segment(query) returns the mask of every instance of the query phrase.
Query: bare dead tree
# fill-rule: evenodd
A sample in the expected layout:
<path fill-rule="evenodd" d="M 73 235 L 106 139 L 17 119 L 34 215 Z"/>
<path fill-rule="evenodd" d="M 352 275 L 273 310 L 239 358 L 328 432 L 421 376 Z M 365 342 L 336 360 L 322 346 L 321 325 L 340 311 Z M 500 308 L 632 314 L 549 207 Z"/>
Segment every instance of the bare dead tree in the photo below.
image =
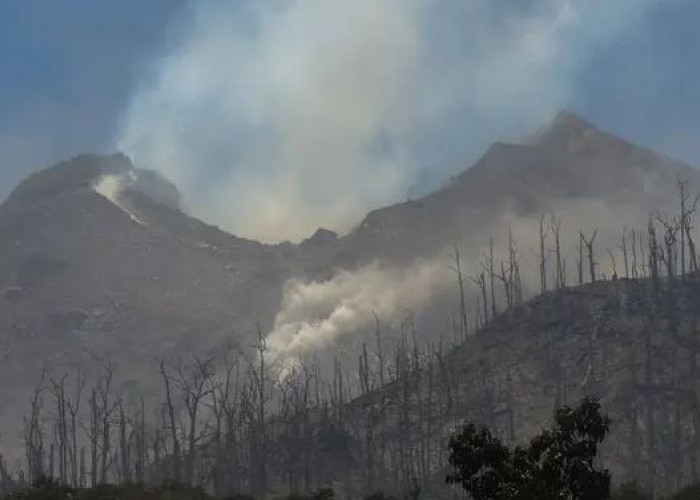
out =
<path fill-rule="evenodd" d="M 567 285 L 567 263 L 565 258 L 562 258 L 562 287 L 566 287 Z"/>
<path fill-rule="evenodd" d="M 70 451 L 72 475 L 72 486 L 79 487 L 82 480 L 82 475 L 79 479 L 78 456 L 78 441 L 77 437 L 78 419 L 78 415 L 80 411 L 82 396 L 85 384 L 85 380 L 82 375 L 80 368 L 76 368 L 75 389 L 73 398 L 67 397 L 65 401 L 68 410 L 70 421 Z"/>
<path fill-rule="evenodd" d="M 636 234 L 636 230 L 633 226 L 631 235 L 632 243 L 632 278 L 639 278 L 637 263 L 637 247 L 636 240 L 637 242 Z"/>
<path fill-rule="evenodd" d="M 48 477 L 48 478 L 53 479 L 55 478 L 55 443 L 50 443 L 49 454 Z M 55 434 L 54 432 L 54 436 L 55 438 Z"/>
<path fill-rule="evenodd" d="M 564 272 L 562 264 L 562 260 L 560 244 L 560 236 L 562 220 L 551 214 L 550 221 L 550 227 L 554 236 L 555 244 L 555 255 L 556 275 L 555 273 L 556 281 L 556 288 L 560 289 L 564 287 L 564 283 L 563 276 Z"/>
<path fill-rule="evenodd" d="M 363 341 L 360 353 L 358 357 L 358 379 L 360 383 L 361 395 L 366 395 L 370 392 L 369 371 L 369 366 L 367 350 L 367 345 Z"/>
<path fill-rule="evenodd" d="M 142 394 L 139 394 L 139 406 L 136 418 L 137 423 L 136 444 L 136 460 L 134 467 L 135 478 L 138 483 L 143 483 L 145 478 L 145 471 L 147 459 L 146 432 L 145 402 Z"/>
<path fill-rule="evenodd" d="M 259 492 L 265 491 L 267 484 L 267 449 L 268 443 L 266 415 L 268 396 L 267 373 L 268 368 L 266 356 L 267 352 L 267 347 L 266 340 L 261 331 L 258 327 L 258 338 L 255 348 L 257 352 L 257 366 L 251 365 L 251 374 L 256 392 L 257 411 L 258 448 L 259 450 L 256 477 L 255 481 L 256 485 L 255 490 Z M 342 378 L 341 383 L 340 392 L 342 398 Z"/>
<path fill-rule="evenodd" d="M 453 271 L 457 277 L 459 298 L 460 324 L 460 338 L 466 338 L 468 331 L 467 312 L 466 305 L 465 290 L 464 277 L 461 268 L 460 256 L 458 248 L 455 246 L 453 255 L 454 263 Z"/>
<path fill-rule="evenodd" d="M 497 279 L 502 283 L 506 300 L 507 308 L 509 309 L 522 300 L 522 281 L 520 275 L 519 263 L 515 241 L 512 235 L 512 230 L 509 230 L 508 247 L 508 258 L 507 262 L 502 260 L 500 262 L 500 271 L 496 271 L 490 270 Z"/>
<path fill-rule="evenodd" d="M 490 281 L 491 309 L 491 317 L 495 319 L 497 306 L 496 307 L 495 288 L 495 279 L 494 256 L 494 243 L 493 238 L 489 238 L 489 254 L 488 269 Z"/>
<path fill-rule="evenodd" d="M 487 287 L 486 280 L 485 276 L 483 272 L 479 276 L 479 283 L 482 294 L 484 319 L 484 324 L 488 324 L 489 320 L 488 304 Z"/>
<path fill-rule="evenodd" d="M 685 279 L 686 269 L 685 242 L 685 226 L 687 195 L 686 191 L 687 185 L 678 176 L 676 180 L 679 191 L 680 210 L 679 219 L 679 225 L 681 241 L 680 244 L 680 274 L 682 279 Z"/>
<path fill-rule="evenodd" d="M 55 418 L 56 442 L 58 449 L 59 476 L 58 479 L 61 484 L 67 484 L 68 447 L 66 402 L 65 391 L 65 382 L 66 376 L 64 375 L 58 380 L 50 377 L 51 390 L 55 400 Z"/>
<path fill-rule="evenodd" d="M 613 273 L 612 277 L 613 279 L 617 279 L 618 277 L 616 259 L 614 254 L 612 250 L 608 248 L 607 251 L 610 261 L 611 266 Z"/>
<path fill-rule="evenodd" d="M 590 276 L 591 282 L 596 282 L 596 269 L 595 267 L 596 263 L 594 257 L 594 245 L 596 237 L 598 232 L 597 227 L 588 239 L 582 232 L 581 237 L 583 242 L 586 247 L 588 258 Z"/>
<path fill-rule="evenodd" d="M 679 191 L 680 205 L 681 258 L 681 275 L 685 277 L 686 269 L 686 260 L 688 261 L 690 272 L 695 272 L 698 270 L 697 263 L 697 255 L 695 251 L 695 244 L 692 237 L 693 217 L 697 209 L 698 202 L 700 199 L 700 194 L 696 196 L 691 200 L 688 190 L 688 181 L 678 178 L 677 183 Z M 686 258 L 686 243 L 688 252 L 688 258 Z"/>
<path fill-rule="evenodd" d="M 211 385 L 213 358 L 202 359 L 193 355 L 191 362 L 185 365 L 179 363 L 177 369 L 177 376 L 171 379 L 179 388 L 183 404 L 187 414 L 187 452 L 184 471 L 184 481 L 188 484 L 194 484 L 197 453 L 200 408 L 204 399 L 210 396 L 212 390 Z"/>
<path fill-rule="evenodd" d="M 626 234 L 626 228 L 627 227 L 623 226 L 622 233 L 622 241 L 620 249 L 622 250 L 624 264 L 625 274 L 625 278 L 629 279 L 630 277 L 628 259 L 628 252 Z"/>
<path fill-rule="evenodd" d="M 30 408 L 29 415 L 24 417 L 24 441 L 25 455 L 27 466 L 28 479 L 31 484 L 45 475 L 44 460 L 44 440 L 42 420 L 43 398 L 43 394 L 45 390 L 45 385 L 46 373 L 42 372 L 40 379 L 35 388 L 30 403 Z"/>
<path fill-rule="evenodd" d="M 511 297 L 511 306 L 514 303 L 520 303 L 522 299 L 522 282 L 520 278 L 519 263 L 516 248 L 516 243 L 512 233 L 512 227 L 509 227 L 508 250 L 508 260 L 509 264 L 508 269 L 508 278 Z"/>
<path fill-rule="evenodd" d="M 652 218 L 650 216 L 648 226 L 648 252 L 649 264 L 648 264 L 652 280 L 652 290 L 655 297 L 657 293 L 659 285 L 659 271 L 658 267 L 659 255 L 659 250 L 656 237 L 656 232 Z"/>
<path fill-rule="evenodd" d="M 119 461 L 121 480 L 130 484 L 131 480 L 130 453 L 130 449 L 127 431 L 127 419 L 124 408 L 124 403 L 121 397 L 118 400 L 119 428 Z"/>
<path fill-rule="evenodd" d="M 170 432 L 171 444 L 172 476 L 172 480 L 176 482 L 181 482 L 181 454 L 180 441 L 178 435 L 178 427 L 175 407 L 174 406 L 171 385 L 171 377 L 167 371 L 165 361 L 160 361 L 160 370 L 163 380 L 165 389 L 166 403 L 168 422 L 168 427 Z"/>
<path fill-rule="evenodd" d="M 580 231 L 579 236 L 578 254 L 579 254 L 577 265 L 578 273 L 578 282 L 579 286 L 583 285 L 583 278 L 584 274 L 583 269 L 584 269 L 583 260 L 583 252 L 584 240 L 583 233 Z"/>
<path fill-rule="evenodd" d="M 106 483 L 108 479 L 108 468 L 111 458 L 111 440 L 110 435 L 112 415 L 119 403 L 112 398 L 111 392 L 114 373 L 115 368 L 111 361 L 107 360 L 102 362 L 103 374 L 97 388 L 97 395 L 99 399 L 99 408 L 100 422 L 102 434 L 101 450 L 100 479 L 100 483 Z"/>
<path fill-rule="evenodd" d="M 523 282 L 520 270 L 520 263 L 517 261 L 515 261 L 514 266 L 513 284 L 514 290 L 514 299 L 516 304 L 522 304 L 523 300 Z"/>
<path fill-rule="evenodd" d="M 480 306 L 477 296 L 477 313 L 480 318 L 482 310 L 483 312 L 483 325 L 487 324 L 489 320 L 488 311 L 488 301 L 487 286 L 486 277 L 483 271 L 475 277 L 470 277 L 469 280 L 477 286 L 481 294 L 482 303 L 483 307 Z"/>
<path fill-rule="evenodd" d="M 85 447 L 80 447 L 79 477 L 78 488 L 85 488 L 86 484 L 85 482 L 86 474 L 86 464 Z"/>
<path fill-rule="evenodd" d="M 99 429 L 99 415 L 97 395 L 97 390 L 94 386 L 91 390 L 91 395 L 89 399 L 90 409 L 90 419 L 89 436 L 91 457 L 90 472 L 90 486 L 94 488 L 97 484 L 98 478 L 98 451 Z"/>
<path fill-rule="evenodd" d="M 222 358 L 224 365 L 223 376 L 213 376 L 209 378 L 210 405 L 214 419 L 214 428 L 213 437 L 215 454 L 212 473 L 214 491 L 217 496 L 223 496 L 227 491 L 229 485 L 227 475 L 232 472 L 230 468 L 234 465 L 227 455 L 227 450 L 233 448 L 235 441 L 234 430 L 240 426 L 236 419 L 236 407 L 238 395 L 238 356 L 233 354 L 233 349 L 228 347 Z"/>
<path fill-rule="evenodd" d="M 648 267 L 648 263 L 647 256 L 645 252 L 645 247 L 643 239 L 642 232 L 638 233 L 639 250 L 641 270 L 641 277 L 646 277 L 652 272 Z"/>
<path fill-rule="evenodd" d="M 375 320 L 375 329 L 376 349 L 376 353 L 378 364 L 377 370 L 378 372 L 378 377 L 380 386 L 385 386 L 385 364 L 384 353 L 382 343 L 380 323 L 379 318 L 375 311 L 373 311 L 373 315 Z M 317 396 L 317 400 L 319 399 Z"/>
<path fill-rule="evenodd" d="M 243 410 L 243 406 L 250 406 L 248 402 L 244 402 L 246 391 L 241 385 L 241 373 L 239 360 L 237 355 L 233 357 L 228 357 L 226 361 L 227 378 L 229 382 L 228 389 L 229 396 L 219 398 L 224 412 L 226 425 L 225 441 L 227 465 L 226 469 L 227 473 L 226 483 L 228 491 L 241 491 L 240 470 L 242 460 L 237 449 L 241 440 L 240 435 L 241 431 L 244 426 L 244 417 L 247 413 Z"/>
<path fill-rule="evenodd" d="M 539 220 L 539 227 L 540 259 L 540 287 L 541 293 L 544 293 L 547 289 L 546 257 L 547 257 L 545 242 L 547 234 L 544 223 L 544 214 L 541 214 Z"/>
<path fill-rule="evenodd" d="M 0 452 L 0 495 L 6 496 L 10 492 L 12 485 L 12 479 L 11 474 L 8 470 L 6 461 L 4 456 Z"/>
<path fill-rule="evenodd" d="M 496 276 L 502 283 L 504 289 L 504 293 L 506 300 L 507 309 L 511 309 L 513 305 L 513 297 L 511 284 L 512 282 L 509 276 L 510 272 L 506 270 L 505 263 L 501 260 L 500 267 L 500 274 Z"/>
<path fill-rule="evenodd" d="M 680 222 L 675 219 L 670 219 L 662 214 L 657 214 L 655 218 L 663 226 L 664 230 L 663 240 L 664 242 L 664 252 L 659 254 L 660 259 L 666 264 L 666 273 L 669 280 L 672 280 L 675 275 L 676 263 L 676 257 L 677 253 L 676 248 L 677 237 L 681 226 Z"/>

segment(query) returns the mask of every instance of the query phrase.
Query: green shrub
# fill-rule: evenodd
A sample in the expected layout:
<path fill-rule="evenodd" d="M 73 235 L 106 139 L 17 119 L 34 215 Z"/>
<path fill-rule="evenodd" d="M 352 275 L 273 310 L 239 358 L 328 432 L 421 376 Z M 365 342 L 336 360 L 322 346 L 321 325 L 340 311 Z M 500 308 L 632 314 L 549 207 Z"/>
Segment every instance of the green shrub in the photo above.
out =
<path fill-rule="evenodd" d="M 286 500 L 333 500 L 335 496 L 334 491 L 330 488 L 321 488 L 311 493 L 306 495 L 300 494 L 295 494 L 288 496 Z"/>
<path fill-rule="evenodd" d="M 394 496 L 388 495 L 381 491 L 380 491 L 373 493 L 365 498 L 365 500 L 396 500 Z"/>
<path fill-rule="evenodd" d="M 651 500 L 651 497 L 646 494 L 638 485 L 636 482 L 629 482 L 621 485 L 619 488 L 615 490 L 611 497 L 611 500 Z"/>
<path fill-rule="evenodd" d="M 670 497 L 670 500 L 696 500 L 700 499 L 700 484 L 697 484 L 686 487 L 674 495 Z"/>
<path fill-rule="evenodd" d="M 116 485 L 106 484 L 87 489 L 75 490 L 67 486 L 60 486 L 56 480 L 44 479 L 39 481 L 32 487 L 13 493 L 6 498 L 10 500 L 208 500 L 212 498 L 201 489 L 185 485 L 169 483 L 156 488 L 148 488 L 141 484 L 128 484 Z"/>

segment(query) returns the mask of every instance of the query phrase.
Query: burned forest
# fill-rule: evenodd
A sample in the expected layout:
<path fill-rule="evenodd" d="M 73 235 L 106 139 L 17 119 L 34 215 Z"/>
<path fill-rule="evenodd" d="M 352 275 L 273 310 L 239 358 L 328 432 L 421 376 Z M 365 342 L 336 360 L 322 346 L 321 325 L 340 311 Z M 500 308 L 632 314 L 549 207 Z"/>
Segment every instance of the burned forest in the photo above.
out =
<path fill-rule="evenodd" d="M 89 377 L 80 370 L 46 370 L 31 394 L 23 418 L 21 459 L 2 459 L 2 490 L 7 493 L 45 477 L 78 489 L 108 483 L 174 483 L 205 488 L 218 497 L 234 494 L 307 494 L 327 487 L 347 497 L 364 497 L 381 490 L 400 496 L 445 497 L 444 477 L 449 471 L 445 442 L 464 420 L 484 425 L 505 443 L 515 445 L 534 435 L 555 409 L 594 395 L 612 418 L 611 431 L 598 457 L 618 482 L 634 481 L 650 493 L 668 493 L 698 481 L 700 443 L 697 392 L 700 382 L 698 327 L 700 304 L 700 281 L 694 239 L 697 202 L 686 181 L 677 180 L 678 213 L 651 213 L 646 227 L 620 227 L 617 247 L 604 250 L 595 243 L 599 230 L 581 231 L 573 242 L 561 240 L 562 217 L 544 214 L 538 217 L 538 243 L 532 256 L 521 255 L 511 230 L 506 236 L 504 252 L 495 251 L 493 237 L 470 275 L 456 246 L 444 260 L 452 275 L 450 331 L 426 342 L 409 315 L 396 326 L 375 315 L 368 324 L 369 336 L 358 348 L 355 363 L 337 358 L 327 368 L 312 359 L 281 364 L 271 355 L 262 329 L 249 350 L 231 344 L 214 355 L 196 353 L 154 361 L 151 374 L 158 382 L 157 397 L 142 395 L 116 383 L 119 368 L 108 358 L 95 359 L 100 369 Z M 537 280 L 529 288 L 523 277 L 525 265 L 537 269 Z M 567 266 L 562 247 L 574 248 L 579 260 Z"/>
<path fill-rule="evenodd" d="M 700 496 L 700 78 L 700 2 L 569 0 L 106 0 L 0 1 L 0 500 L 698 500 Z"/>

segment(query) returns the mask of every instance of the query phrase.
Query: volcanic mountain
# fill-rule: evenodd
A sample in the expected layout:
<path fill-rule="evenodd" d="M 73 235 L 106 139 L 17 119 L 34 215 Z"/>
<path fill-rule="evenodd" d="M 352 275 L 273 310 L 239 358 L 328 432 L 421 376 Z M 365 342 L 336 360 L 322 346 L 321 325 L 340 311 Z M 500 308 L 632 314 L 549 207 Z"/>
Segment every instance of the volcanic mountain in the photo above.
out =
<path fill-rule="evenodd" d="M 463 244 L 476 251 L 492 237 L 503 239 L 511 224 L 515 232 L 518 224 L 543 214 L 561 216 L 572 234 L 598 225 L 602 231 L 611 214 L 618 218 L 619 226 L 641 223 L 653 212 L 670 209 L 669 204 L 677 203 L 677 179 L 687 180 L 691 186 L 700 186 L 700 173 L 695 169 L 598 129 L 582 118 L 568 111 L 559 112 L 550 125 L 533 136 L 524 144 L 494 143 L 474 165 L 455 176 L 441 189 L 424 197 L 379 209 L 369 213 L 359 226 L 339 242 L 338 250 L 342 260 L 365 261 L 380 257 L 403 261 L 437 252 L 448 244 Z"/>
<path fill-rule="evenodd" d="M 1 379 L 13 383 L 0 383 L 0 392 L 14 415 L 25 410 L 29 387 L 35 383 L 44 368 L 73 370 L 80 366 L 88 375 L 91 367 L 109 361 L 117 365 L 124 382 L 148 380 L 154 361 L 193 351 L 204 353 L 227 342 L 243 341 L 259 322 L 275 314 L 285 273 L 281 268 L 281 249 L 235 237 L 185 215 L 178 208 L 177 189 L 155 174 L 136 170 L 124 155 L 105 156 L 82 155 L 31 176 L 12 192 L 0 209 L 0 305 Z"/>
<path fill-rule="evenodd" d="M 617 248 L 621 225 L 644 224 L 650 212 L 676 207 L 678 178 L 700 187 L 700 175 L 695 169 L 601 131 L 571 112 L 563 112 L 547 127 L 522 144 L 494 144 L 478 162 L 429 195 L 373 211 L 355 228 L 342 238 L 324 228 L 299 244 L 266 245 L 231 235 L 185 214 L 177 188 L 155 173 L 136 168 L 124 155 L 81 155 L 30 176 L 15 189 L 0 207 L 0 397 L 10 411 L 2 413 L 0 433 L 15 433 L 31 389 L 44 369 L 85 369 L 109 359 L 120 367 L 120 384 L 148 390 L 155 361 L 195 352 L 212 352 L 229 342 L 248 350 L 259 330 L 268 331 L 278 310 L 288 278 L 327 279 L 339 268 L 351 270 L 373 261 L 399 267 L 419 259 L 431 259 L 457 244 L 463 251 L 467 264 L 474 267 L 490 236 L 502 245 L 510 227 L 524 256 L 535 246 L 531 234 L 541 213 L 563 218 L 568 253 L 578 241 L 578 230 L 600 229 L 599 246 Z M 431 308 L 442 311 L 455 305 L 438 298 Z"/>

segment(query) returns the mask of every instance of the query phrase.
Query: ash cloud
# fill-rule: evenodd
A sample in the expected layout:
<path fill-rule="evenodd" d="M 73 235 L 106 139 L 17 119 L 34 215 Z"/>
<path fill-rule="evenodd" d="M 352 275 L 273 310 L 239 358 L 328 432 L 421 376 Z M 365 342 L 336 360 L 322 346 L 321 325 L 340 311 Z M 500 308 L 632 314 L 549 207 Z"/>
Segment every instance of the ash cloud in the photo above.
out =
<path fill-rule="evenodd" d="M 344 336 L 353 334 L 368 326 L 374 319 L 375 314 L 381 318 L 396 319 L 409 312 L 426 306 L 433 297 L 452 282 L 446 261 L 438 259 L 415 264 L 405 269 L 384 267 L 375 263 L 353 271 L 339 271 L 328 281 L 314 281 L 292 280 L 286 284 L 280 311 L 276 316 L 273 329 L 265 341 L 273 361 L 284 367 L 299 360 L 332 347 Z"/>
<path fill-rule="evenodd" d="M 125 113 L 118 145 L 141 166 L 158 170 L 181 187 L 192 213 L 242 235 L 266 241 L 300 240 L 321 226 L 343 232 L 359 221 L 368 209 L 418 194 L 474 159 L 493 138 L 512 139 L 541 123 L 567 102 L 576 70 L 592 48 L 606 43 L 645 14 L 654 1 L 576 2 L 569 0 L 536 0 L 529 2 L 378 0 L 291 0 L 264 2 L 192 2 L 190 23 L 180 29 L 179 40 L 153 68 L 153 78 L 144 79 Z"/>

